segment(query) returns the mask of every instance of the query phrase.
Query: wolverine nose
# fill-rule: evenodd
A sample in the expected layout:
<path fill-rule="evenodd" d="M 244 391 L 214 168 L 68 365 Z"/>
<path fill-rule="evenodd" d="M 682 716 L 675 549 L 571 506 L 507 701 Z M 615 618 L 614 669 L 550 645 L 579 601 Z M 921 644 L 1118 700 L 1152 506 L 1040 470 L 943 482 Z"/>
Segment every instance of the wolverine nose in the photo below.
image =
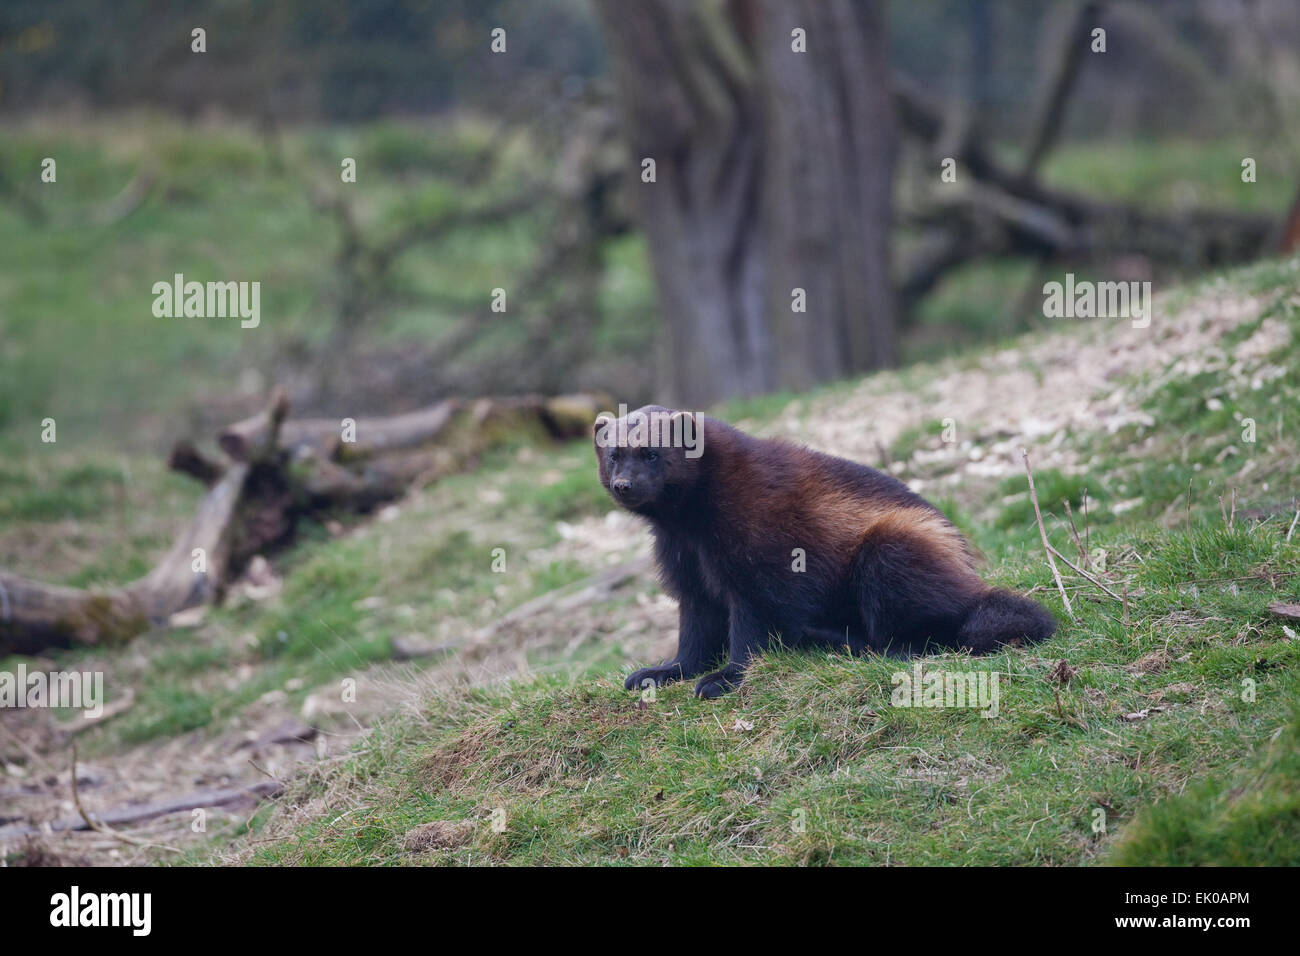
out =
<path fill-rule="evenodd" d="M 622 478 L 618 478 L 611 481 L 611 487 L 614 493 L 620 497 L 626 495 L 630 489 L 631 483 L 628 479 Z"/>

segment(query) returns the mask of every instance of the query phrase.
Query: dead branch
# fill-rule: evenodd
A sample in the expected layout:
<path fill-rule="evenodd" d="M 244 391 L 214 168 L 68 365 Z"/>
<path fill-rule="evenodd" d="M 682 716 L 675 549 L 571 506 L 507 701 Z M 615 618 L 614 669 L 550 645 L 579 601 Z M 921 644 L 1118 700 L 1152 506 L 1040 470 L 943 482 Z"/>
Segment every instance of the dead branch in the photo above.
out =
<path fill-rule="evenodd" d="M 115 717 L 131 709 L 135 702 L 135 690 L 128 688 L 123 696 L 111 704 L 104 706 L 101 713 L 95 717 L 86 717 L 60 729 L 66 738 L 74 737 Z"/>
<path fill-rule="evenodd" d="M 1056 132 L 1041 129 L 1024 170 L 1013 170 L 997 159 L 973 124 L 963 125 L 961 137 L 950 136 L 949 110 L 909 77 L 895 76 L 895 102 L 902 129 L 934 148 L 941 142 L 963 171 L 963 189 L 943 192 L 943 198 L 908 218 L 930 226 L 930 238 L 914 261 L 906 265 L 900 291 L 905 304 L 914 304 L 951 270 L 981 257 L 1013 254 L 1048 260 L 1064 256 L 1096 260 L 1128 253 L 1171 265 L 1221 265 L 1252 260 L 1277 243 L 1278 217 L 1216 209 L 1194 209 L 1173 213 L 1148 210 L 1133 204 L 1102 200 L 1045 186 L 1025 170 L 1033 170 Z"/>
<path fill-rule="evenodd" d="M 83 806 L 80 800 L 77 782 L 77 761 L 76 748 L 74 744 L 72 752 L 70 776 L 73 801 L 78 813 L 87 827 L 117 841 L 145 848 L 158 848 L 177 853 L 183 852 L 177 848 L 162 844 L 158 844 L 136 838 L 114 830 L 102 822 L 92 818 Z"/>
<path fill-rule="evenodd" d="M 1081 569 L 1075 565 L 1058 550 L 1049 544 L 1048 546 L 1052 554 L 1061 559 L 1066 565 L 1118 601 L 1124 603 L 1123 599 L 1104 584 L 1096 578 Z"/>
<path fill-rule="evenodd" d="M 1085 549 L 1074 520 L 1073 512 L 1068 499 L 1064 499 L 1063 503 L 1069 522 L 1070 531 L 1080 557 L 1080 563 L 1086 567 L 1090 565 L 1090 557 Z"/>
<path fill-rule="evenodd" d="M 280 389 L 260 414 L 222 429 L 218 443 L 233 460 L 226 466 L 212 461 L 184 442 L 172 451 L 171 466 L 210 485 L 192 521 L 176 538 L 171 549 L 144 578 L 119 588 L 82 589 L 43 584 L 0 571 L 0 653 L 37 653 L 48 648 L 119 643 L 167 621 L 180 610 L 221 600 L 228 585 L 254 557 L 289 541 L 299 520 L 337 509 L 362 513 L 436 479 L 471 467 L 485 451 L 513 438 L 563 439 L 586 435 L 598 411 L 610 403 L 605 396 L 513 397 L 472 401 L 448 400 L 423 410 L 386 418 L 362 418 L 346 436 L 341 419 L 286 420 L 289 403 Z"/>
<path fill-rule="evenodd" d="M 1075 618 L 1059 572 L 1053 559 L 1053 549 L 1048 540 L 1042 518 L 1034 483 L 1027 450 L 1022 447 L 1021 452 L 1027 475 L 1030 495 L 1036 517 L 1042 543 L 1051 569 L 1066 611 L 1073 621 Z"/>
<path fill-rule="evenodd" d="M 539 613 L 553 608 L 568 611 L 602 600 L 629 580 L 643 573 L 649 566 L 649 558 L 639 557 L 605 570 L 567 587 L 548 592 L 515 608 L 478 631 L 469 644 L 470 649 L 488 646 L 502 630 L 507 630 L 519 622 L 531 619 Z"/>
<path fill-rule="evenodd" d="M 1069 27 L 1062 36 L 1060 46 L 1050 61 L 1057 65 L 1038 110 L 1021 174 L 1022 178 L 1031 179 L 1036 175 L 1042 160 L 1055 144 L 1063 124 L 1067 103 L 1080 71 L 1091 30 L 1097 24 L 1102 5 L 1098 2 L 1087 2 L 1078 8 Z"/>
<path fill-rule="evenodd" d="M 177 472 L 194 478 L 209 487 L 215 485 L 225 473 L 225 465 L 205 455 L 189 440 L 181 439 L 174 444 L 168 459 L 168 467 Z"/>
<path fill-rule="evenodd" d="M 97 814 L 97 822 L 106 826 L 123 825 L 141 822 L 170 814 L 201 808 L 220 807 L 278 797 L 283 791 L 283 783 L 269 779 L 244 786 L 211 791 L 201 791 L 148 804 L 132 805 Z M 0 828 L 0 840 L 42 833 L 47 829 L 55 833 L 99 829 L 79 814 L 39 826 L 28 824 L 11 824 Z"/>
<path fill-rule="evenodd" d="M 177 611 L 219 598 L 236 549 L 262 540 L 235 527 L 253 463 L 234 463 L 202 499 L 195 517 L 176 538 L 171 549 L 146 576 L 122 588 L 84 589 L 47 585 L 0 571 L 0 653 L 35 653 L 50 647 L 120 643 L 165 621 Z M 259 455 L 275 448 L 275 432 L 289 407 L 283 393 L 277 392 L 267 413 L 271 425 L 266 443 L 258 449 Z"/>

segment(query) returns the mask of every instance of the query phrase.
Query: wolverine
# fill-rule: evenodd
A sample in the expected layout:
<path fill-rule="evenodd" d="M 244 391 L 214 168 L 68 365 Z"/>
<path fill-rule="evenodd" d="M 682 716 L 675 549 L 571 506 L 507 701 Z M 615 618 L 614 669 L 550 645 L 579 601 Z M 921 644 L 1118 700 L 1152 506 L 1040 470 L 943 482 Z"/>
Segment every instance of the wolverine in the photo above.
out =
<path fill-rule="evenodd" d="M 977 654 L 1048 639 L 1057 627 L 1053 615 L 1030 599 L 986 584 L 976 572 L 976 553 L 944 514 L 897 479 L 873 469 L 783 440 L 752 437 L 713 417 L 647 405 L 620 418 L 603 414 L 593 430 L 601 483 L 618 505 L 648 521 L 662 585 L 680 606 L 677 654 L 658 665 L 637 670 L 625 680 L 628 689 L 699 677 L 694 694 L 711 699 L 738 688 L 753 657 L 776 641 L 788 647 L 817 647 L 905 656 L 943 650 L 965 650 Z"/>

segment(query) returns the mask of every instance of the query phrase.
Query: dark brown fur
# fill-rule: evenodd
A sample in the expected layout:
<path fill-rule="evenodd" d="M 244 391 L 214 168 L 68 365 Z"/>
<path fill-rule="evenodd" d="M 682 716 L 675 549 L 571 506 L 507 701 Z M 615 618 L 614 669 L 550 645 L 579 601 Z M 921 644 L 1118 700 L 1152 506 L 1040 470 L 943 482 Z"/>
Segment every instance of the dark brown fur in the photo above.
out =
<path fill-rule="evenodd" d="M 900 654 L 960 648 L 983 654 L 1000 646 L 1047 639 L 1057 624 L 1047 611 L 1021 595 L 988 587 L 975 571 L 975 556 L 961 534 L 938 510 L 894 478 L 867 467 L 783 441 L 753 438 L 715 419 L 692 416 L 703 436 L 702 454 L 692 460 L 681 447 L 657 447 L 643 436 L 613 447 L 601 447 L 620 423 L 606 418 L 597 421 L 596 440 L 601 482 L 617 502 L 650 522 L 662 583 L 680 605 L 679 647 L 674 659 L 630 675 L 627 688 L 702 675 L 726 653 L 727 663 L 698 681 L 696 694 L 712 698 L 739 686 L 751 657 L 778 637 L 786 646 L 815 645 Z M 684 414 L 650 405 L 627 416 L 624 425 L 638 416 Z M 807 567 L 797 567 L 801 552 Z"/>

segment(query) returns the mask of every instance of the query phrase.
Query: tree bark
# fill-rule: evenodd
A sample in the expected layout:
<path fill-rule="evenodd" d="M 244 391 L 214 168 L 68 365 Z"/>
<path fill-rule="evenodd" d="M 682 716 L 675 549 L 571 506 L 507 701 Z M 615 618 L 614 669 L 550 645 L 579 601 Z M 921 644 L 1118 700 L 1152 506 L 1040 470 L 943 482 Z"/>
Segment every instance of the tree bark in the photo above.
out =
<path fill-rule="evenodd" d="M 761 19 L 767 164 L 763 232 L 768 248 L 768 307 L 771 324 L 776 330 L 775 387 L 799 391 L 819 382 L 894 363 L 897 355 L 893 293 L 889 271 L 889 247 L 892 224 L 891 200 L 896 136 L 883 14 L 879 5 L 848 0 L 764 0 Z M 792 30 L 806 30 L 808 53 L 792 52 Z M 792 312 L 792 289 L 805 289 L 807 313 Z"/>
<path fill-rule="evenodd" d="M 632 155 L 642 224 L 646 232 L 666 335 L 667 399 L 679 403 L 706 404 L 725 397 L 801 387 L 894 361 L 894 311 L 888 259 L 894 130 L 882 16 L 877 5 L 841 0 L 647 0 L 635 4 L 597 0 L 609 42 Z M 641 182 L 643 159 L 655 160 L 655 182 Z M 807 52 L 794 51 L 791 30 L 805 30 Z M 794 289 L 803 289 L 807 312 L 793 312 Z"/>

